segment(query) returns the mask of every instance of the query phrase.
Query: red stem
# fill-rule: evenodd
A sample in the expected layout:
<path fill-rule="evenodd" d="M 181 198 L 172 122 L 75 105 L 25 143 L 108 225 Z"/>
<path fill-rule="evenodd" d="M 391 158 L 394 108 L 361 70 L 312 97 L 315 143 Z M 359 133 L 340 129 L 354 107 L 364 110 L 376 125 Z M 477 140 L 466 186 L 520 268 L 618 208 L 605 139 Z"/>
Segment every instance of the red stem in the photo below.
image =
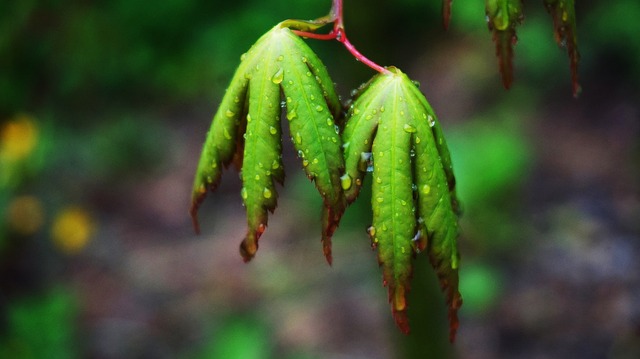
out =
<path fill-rule="evenodd" d="M 293 30 L 298 35 L 304 37 L 321 40 L 336 40 L 342 43 L 349 52 L 359 61 L 371 68 L 380 73 L 386 74 L 390 73 L 390 71 L 370 60 L 359 52 L 350 42 L 347 38 L 343 20 L 343 0 L 333 0 L 331 9 L 329 15 L 330 22 L 333 22 L 334 26 L 331 32 L 327 34 L 317 34 L 312 32 L 308 32 Z"/>

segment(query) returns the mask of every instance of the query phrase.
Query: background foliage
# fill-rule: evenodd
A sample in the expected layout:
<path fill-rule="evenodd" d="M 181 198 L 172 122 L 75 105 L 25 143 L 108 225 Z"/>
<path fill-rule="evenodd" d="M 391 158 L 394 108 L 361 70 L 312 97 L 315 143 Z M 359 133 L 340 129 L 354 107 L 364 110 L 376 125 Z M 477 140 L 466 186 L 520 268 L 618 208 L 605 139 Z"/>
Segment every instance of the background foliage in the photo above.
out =
<path fill-rule="evenodd" d="M 640 350 L 640 269 L 636 259 L 640 254 L 640 79 L 639 4 L 634 0 L 609 2 L 579 1 L 577 9 L 583 92 L 579 100 L 572 99 L 566 54 L 553 43 L 551 21 L 540 1 L 525 2 L 525 18 L 515 51 L 515 83 L 509 92 L 502 91 L 482 0 L 456 0 L 449 32 L 442 31 L 439 1 L 409 0 L 351 0 L 344 5 L 350 40 L 377 63 L 398 66 L 416 80 L 438 114 L 449 140 L 465 213 L 463 220 L 461 291 L 465 299 L 457 345 L 447 347 L 443 300 L 431 275 L 417 270 L 411 306 L 425 320 L 413 319 L 414 337 L 396 337 L 365 230 L 371 220 L 367 203 L 360 201 L 348 209 L 334 240 L 334 267 L 324 265 L 317 233 L 320 202 L 297 163 L 290 143 L 284 144 L 287 185 L 255 261 L 245 266 L 236 251 L 245 232 L 238 181 L 228 175 L 201 214 L 204 236 L 194 237 L 187 213 L 192 176 L 209 121 L 242 54 L 264 31 L 285 18 L 314 18 L 328 11 L 329 1 L 247 0 L 235 1 L 169 0 L 152 4 L 141 1 L 22 0 L 0 4 L 0 356 L 39 358 L 45 349 L 48 357 L 359 358 L 411 357 L 425 349 L 416 347 L 415 337 L 431 351 L 462 358 L 604 357 L 635 358 Z M 343 96 L 372 75 L 371 70 L 355 62 L 338 44 L 308 41 L 325 62 Z"/>

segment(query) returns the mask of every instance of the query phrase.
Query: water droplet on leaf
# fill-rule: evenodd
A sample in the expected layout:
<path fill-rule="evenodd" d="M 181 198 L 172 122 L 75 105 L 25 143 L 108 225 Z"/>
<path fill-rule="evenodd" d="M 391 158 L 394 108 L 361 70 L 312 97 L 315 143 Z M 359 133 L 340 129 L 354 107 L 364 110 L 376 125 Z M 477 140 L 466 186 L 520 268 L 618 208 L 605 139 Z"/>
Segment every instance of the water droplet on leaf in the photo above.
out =
<path fill-rule="evenodd" d="M 373 226 L 371 226 L 367 228 L 367 232 L 371 238 L 374 238 L 376 233 L 376 228 Z"/>
<path fill-rule="evenodd" d="M 268 188 L 264 188 L 263 191 L 263 197 L 267 199 L 271 198 L 272 196 L 272 191 L 269 189 Z"/>
<path fill-rule="evenodd" d="M 273 75 L 272 80 L 272 82 L 275 84 L 280 84 L 283 80 L 284 76 L 284 72 L 282 68 L 281 68 Z"/>
<path fill-rule="evenodd" d="M 347 190 L 351 188 L 352 184 L 352 179 L 349 175 L 345 173 L 344 175 L 340 177 L 342 189 L 346 191 Z"/>
<path fill-rule="evenodd" d="M 223 130 L 223 134 L 225 138 L 225 139 L 229 140 L 233 139 L 232 138 L 230 134 L 226 128 Z"/>
<path fill-rule="evenodd" d="M 434 127 L 435 125 L 435 120 L 433 116 L 429 115 L 428 115 L 427 119 L 430 127 Z"/>
<path fill-rule="evenodd" d="M 404 131 L 410 133 L 414 133 L 416 132 L 416 128 L 409 124 L 405 124 L 403 127 Z"/>

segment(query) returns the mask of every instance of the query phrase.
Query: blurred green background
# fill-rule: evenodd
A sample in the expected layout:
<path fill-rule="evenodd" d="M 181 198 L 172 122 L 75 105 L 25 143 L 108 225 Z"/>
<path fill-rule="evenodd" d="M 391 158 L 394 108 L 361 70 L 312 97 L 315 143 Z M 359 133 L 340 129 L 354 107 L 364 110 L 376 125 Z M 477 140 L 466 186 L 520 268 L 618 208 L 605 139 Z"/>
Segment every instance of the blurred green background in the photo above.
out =
<path fill-rule="evenodd" d="M 393 325 L 378 267 L 365 232 L 371 218 L 366 193 L 349 209 L 334 239 L 334 267 L 325 265 L 320 246 L 319 199 L 285 140 L 286 185 L 255 260 L 245 266 L 237 251 L 245 230 L 237 173 L 227 172 L 218 191 L 201 207 L 202 236 L 194 236 L 187 213 L 193 174 L 210 119 L 241 56 L 260 35 L 284 18 L 315 18 L 328 12 L 329 0 L 193 0 L 137 1 L 21 0 L 0 4 L 0 358 L 476 358 L 640 358 L 640 112 L 640 4 L 636 0 L 578 1 L 578 38 L 582 56 L 580 72 L 583 94 L 572 99 L 567 55 L 553 43 L 551 20 L 540 1 L 525 1 L 526 20 L 520 29 L 515 58 L 515 83 L 511 91 L 502 90 L 482 0 L 455 0 L 450 31 L 442 30 L 439 0 L 346 0 L 345 19 L 350 41 L 379 64 L 398 66 L 416 80 L 438 114 L 450 144 L 463 205 L 461 290 L 464 298 L 458 341 L 448 345 L 444 301 L 425 258 L 418 258 L 410 304 L 411 337 L 402 337 Z M 373 74 L 337 44 L 309 40 L 331 73 L 343 97 Z"/>

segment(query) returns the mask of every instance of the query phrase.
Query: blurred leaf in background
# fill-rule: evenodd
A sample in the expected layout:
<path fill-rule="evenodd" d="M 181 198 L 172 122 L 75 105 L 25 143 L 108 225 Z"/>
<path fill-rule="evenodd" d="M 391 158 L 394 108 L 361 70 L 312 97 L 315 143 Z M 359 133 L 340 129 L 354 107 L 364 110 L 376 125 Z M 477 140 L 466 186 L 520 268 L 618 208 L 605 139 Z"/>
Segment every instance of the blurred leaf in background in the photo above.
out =
<path fill-rule="evenodd" d="M 80 349 L 78 342 L 77 322 L 79 310 L 76 298 L 65 288 L 58 288 L 38 296 L 31 295 L 27 297 L 15 298 L 13 302 L 8 304 L 1 330 L 5 335 L 0 338 L 0 357 L 9 358 L 34 359 L 38 358 L 67 359 L 79 357 Z"/>

